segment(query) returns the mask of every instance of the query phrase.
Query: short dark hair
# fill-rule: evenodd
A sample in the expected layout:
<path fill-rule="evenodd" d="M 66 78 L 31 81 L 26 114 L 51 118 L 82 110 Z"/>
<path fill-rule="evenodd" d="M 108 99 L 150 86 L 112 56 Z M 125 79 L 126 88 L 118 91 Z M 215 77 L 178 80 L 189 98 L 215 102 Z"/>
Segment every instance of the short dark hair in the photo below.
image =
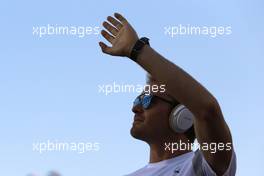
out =
<path fill-rule="evenodd" d="M 148 72 L 146 75 L 146 83 L 150 83 L 154 81 L 156 81 L 156 79 L 154 79 Z"/>

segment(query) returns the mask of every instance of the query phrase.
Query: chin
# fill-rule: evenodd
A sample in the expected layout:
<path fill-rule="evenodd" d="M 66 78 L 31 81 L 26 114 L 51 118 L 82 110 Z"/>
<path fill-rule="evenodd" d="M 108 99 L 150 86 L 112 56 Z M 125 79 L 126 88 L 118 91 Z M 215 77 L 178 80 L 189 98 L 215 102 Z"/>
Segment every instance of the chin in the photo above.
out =
<path fill-rule="evenodd" d="M 131 136 L 135 138 L 140 140 L 144 140 L 146 138 L 144 130 L 144 129 L 145 128 L 138 125 L 134 125 L 134 123 L 130 131 Z"/>

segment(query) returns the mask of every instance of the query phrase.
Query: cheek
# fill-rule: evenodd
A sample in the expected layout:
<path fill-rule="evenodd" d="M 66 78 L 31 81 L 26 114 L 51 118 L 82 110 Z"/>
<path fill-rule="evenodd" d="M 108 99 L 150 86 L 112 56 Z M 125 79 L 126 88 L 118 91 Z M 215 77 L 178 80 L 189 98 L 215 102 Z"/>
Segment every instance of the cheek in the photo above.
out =
<path fill-rule="evenodd" d="M 160 129 L 168 128 L 169 126 L 169 116 L 170 112 L 168 108 L 164 107 L 160 107 L 158 108 L 153 108 L 153 110 L 147 111 L 145 117 L 147 118 L 145 119 L 146 125 L 147 125 L 151 128 Z"/>

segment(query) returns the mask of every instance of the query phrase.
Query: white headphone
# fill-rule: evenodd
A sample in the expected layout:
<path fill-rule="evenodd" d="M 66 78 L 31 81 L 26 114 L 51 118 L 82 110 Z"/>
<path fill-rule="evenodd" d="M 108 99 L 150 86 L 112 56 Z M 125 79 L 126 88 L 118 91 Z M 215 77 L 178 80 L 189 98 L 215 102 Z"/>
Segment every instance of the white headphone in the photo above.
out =
<path fill-rule="evenodd" d="M 183 105 L 181 104 L 180 104 L 173 108 L 173 109 L 170 115 L 169 120 L 169 124 L 172 130 L 177 133 L 183 133 L 187 131 L 193 124 L 194 115 L 192 114 L 190 110 Z"/>

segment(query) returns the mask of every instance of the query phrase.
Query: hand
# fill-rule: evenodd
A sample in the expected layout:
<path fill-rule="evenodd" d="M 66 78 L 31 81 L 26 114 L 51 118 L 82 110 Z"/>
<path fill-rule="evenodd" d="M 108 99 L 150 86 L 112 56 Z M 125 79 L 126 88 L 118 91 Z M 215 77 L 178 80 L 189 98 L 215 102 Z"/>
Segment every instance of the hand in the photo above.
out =
<path fill-rule="evenodd" d="M 115 56 L 124 56 L 129 57 L 133 47 L 138 39 L 138 36 L 136 32 L 133 28 L 121 14 L 115 13 L 114 15 L 117 19 L 114 18 L 110 16 L 107 17 L 107 19 L 111 24 L 105 21 L 103 23 L 104 28 L 108 30 L 107 31 L 103 30 L 101 32 L 102 36 L 108 41 L 112 44 L 112 47 L 107 46 L 104 42 L 99 42 L 99 44 L 102 50 L 102 52 Z"/>

